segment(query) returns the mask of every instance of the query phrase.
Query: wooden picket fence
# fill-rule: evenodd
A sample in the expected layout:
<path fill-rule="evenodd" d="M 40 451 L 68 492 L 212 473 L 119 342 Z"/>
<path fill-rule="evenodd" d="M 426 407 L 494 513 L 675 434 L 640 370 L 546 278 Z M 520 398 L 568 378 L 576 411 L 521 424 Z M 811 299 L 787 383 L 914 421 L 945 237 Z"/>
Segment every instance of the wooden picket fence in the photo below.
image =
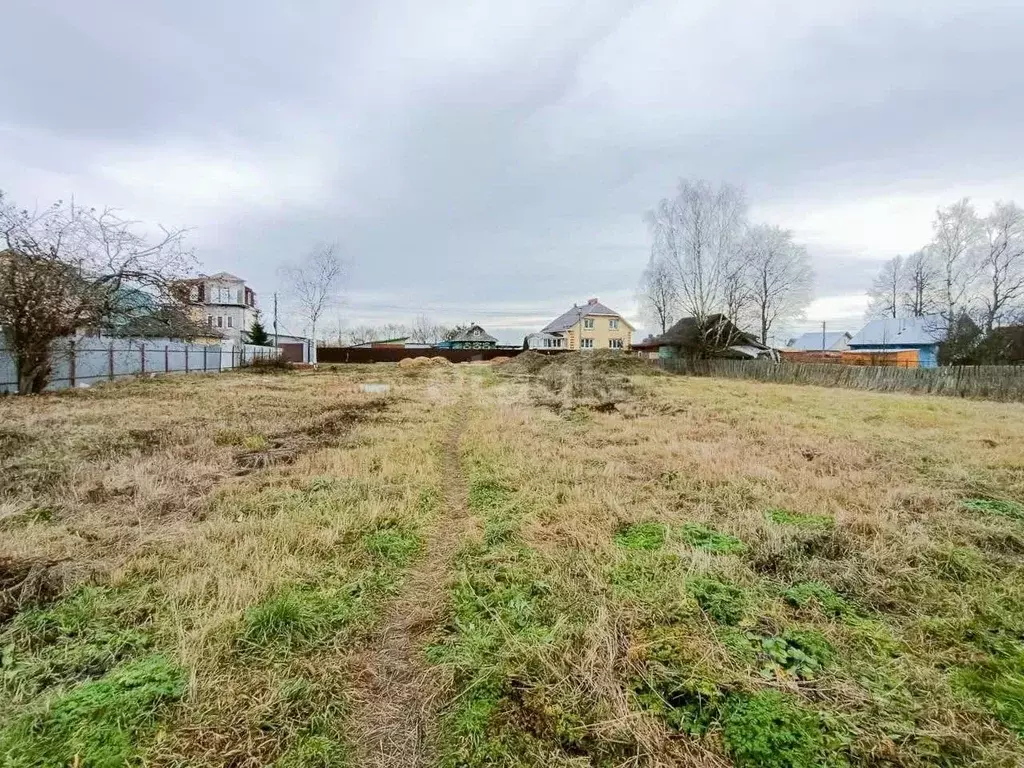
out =
<path fill-rule="evenodd" d="M 858 366 L 761 361 L 725 360 L 693 360 L 682 358 L 671 358 L 657 361 L 667 371 L 687 375 L 735 378 L 780 383 L 812 385 L 891 392 L 903 392 L 1007 401 L 1024 402 L 1024 366 L 953 366 L 933 368 L 906 368 L 883 366 Z"/>

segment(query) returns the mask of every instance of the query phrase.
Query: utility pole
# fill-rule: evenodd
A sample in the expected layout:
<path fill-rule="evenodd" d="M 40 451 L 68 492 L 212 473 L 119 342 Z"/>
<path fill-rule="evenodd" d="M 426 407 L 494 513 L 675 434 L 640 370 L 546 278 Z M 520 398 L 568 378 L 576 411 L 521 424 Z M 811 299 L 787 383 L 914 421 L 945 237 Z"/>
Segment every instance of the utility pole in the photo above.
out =
<path fill-rule="evenodd" d="M 273 295 L 273 308 L 274 306 L 273 315 L 273 323 L 274 345 L 276 348 L 278 345 L 278 297 L 276 291 Z"/>
<path fill-rule="evenodd" d="M 822 351 L 825 352 L 826 350 L 826 323 L 824 320 L 822 323 Z"/>

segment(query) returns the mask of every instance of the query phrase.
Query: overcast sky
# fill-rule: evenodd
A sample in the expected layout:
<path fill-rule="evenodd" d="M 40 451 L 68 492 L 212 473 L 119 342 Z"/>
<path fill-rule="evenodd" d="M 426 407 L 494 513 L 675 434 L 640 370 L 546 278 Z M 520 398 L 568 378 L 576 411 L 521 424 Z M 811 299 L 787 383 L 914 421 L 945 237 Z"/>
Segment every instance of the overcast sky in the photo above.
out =
<path fill-rule="evenodd" d="M 578 301 L 595 296 L 632 319 L 637 312 L 634 286 L 650 252 L 643 215 L 684 176 L 745 185 L 755 219 L 790 227 L 811 252 L 817 275 L 816 298 L 799 330 L 825 320 L 835 329 L 858 329 L 870 280 L 882 260 L 925 243 L 935 206 L 969 195 L 983 208 L 996 199 L 1024 199 L 1024 4 L 1018 0 L 886 0 L 574 2 L 257 2 L 97 0 L 88 4 L 10 2 L 4 11 L 6 71 L 0 77 L 0 189 L 25 206 L 73 196 L 82 203 L 116 206 L 148 222 L 188 227 L 205 272 L 228 270 L 247 279 L 268 309 L 278 266 L 322 240 L 338 240 L 350 264 L 345 301 L 329 325 L 407 321 L 420 312 L 445 322 L 477 321 L 504 341 L 517 341 Z"/>

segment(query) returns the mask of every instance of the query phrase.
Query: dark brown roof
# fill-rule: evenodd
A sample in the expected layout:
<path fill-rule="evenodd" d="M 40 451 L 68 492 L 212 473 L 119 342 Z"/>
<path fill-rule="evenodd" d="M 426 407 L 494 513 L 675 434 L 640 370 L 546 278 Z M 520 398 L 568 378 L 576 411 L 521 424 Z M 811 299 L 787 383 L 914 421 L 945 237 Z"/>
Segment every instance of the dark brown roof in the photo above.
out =
<path fill-rule="evenodd" d="M 739 344 L 748 345 L 768 349 L 751 334 L 741 330 L 722 314 L 710 315 L 705 323 L 706 330 L 702 331 L 696 318 L 690 317 L 681 319 L 663 334 L 646 343 L 651 346 L 672 346 L 687 349 L 694 349 L 709 345 L 722 348 Z"/>

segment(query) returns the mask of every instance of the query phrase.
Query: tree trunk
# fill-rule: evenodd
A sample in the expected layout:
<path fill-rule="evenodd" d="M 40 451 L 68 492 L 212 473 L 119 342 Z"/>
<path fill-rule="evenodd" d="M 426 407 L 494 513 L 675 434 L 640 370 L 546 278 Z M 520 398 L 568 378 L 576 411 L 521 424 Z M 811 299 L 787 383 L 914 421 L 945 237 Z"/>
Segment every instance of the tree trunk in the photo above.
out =
<path fill-rule="evenodd" d="M 48 352 L 16 352 L 15 356 L 18 373 L 18 391 L 21 395 L 40 393 L 44 391 L 48 383 L 51 370 L 50 361 Z"/>

